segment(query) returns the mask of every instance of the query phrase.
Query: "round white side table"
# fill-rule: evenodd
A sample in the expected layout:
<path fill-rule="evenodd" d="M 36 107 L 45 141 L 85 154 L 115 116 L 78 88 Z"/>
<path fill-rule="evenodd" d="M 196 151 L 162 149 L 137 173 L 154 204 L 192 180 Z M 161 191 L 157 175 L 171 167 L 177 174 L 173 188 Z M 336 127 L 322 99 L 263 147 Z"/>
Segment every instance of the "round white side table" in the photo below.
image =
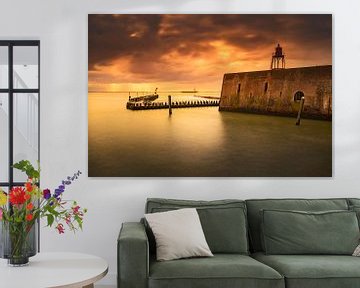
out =
<path fill-rule="evenodd" d="M 64 252 L 64 253 L 56 252 L 58 253 L 39 253 L 35 256 L 30 258 L 29 266 L 17 267 L 11 267 L 7 266 L 7 260 L 3 259 L 0 260 L 0 287 L 13 288 L 79 288 L 81 287 L 92 288 L 94 283 L 104 277 L 108 271 L 108 265 L 106 261 L 99 257 L 85 254 Z"/>

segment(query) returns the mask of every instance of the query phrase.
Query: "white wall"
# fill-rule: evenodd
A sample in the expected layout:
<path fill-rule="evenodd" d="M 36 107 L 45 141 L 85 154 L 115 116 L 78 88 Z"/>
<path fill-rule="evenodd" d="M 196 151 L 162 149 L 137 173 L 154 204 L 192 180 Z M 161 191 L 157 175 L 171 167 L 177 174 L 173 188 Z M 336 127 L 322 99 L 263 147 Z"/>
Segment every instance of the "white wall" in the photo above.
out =
<path fill-rule="evenodd" d="M 311 1 L 295 0 L 280 1 L 260 0 L 229 0 L 225 1 L 215 0 L 193 1 L 113 0 L 0 0 L 0 39 L 41 39 L 41 148 L 42 180 L 43 186 L 54 187 L 65 176 L 79 169 L 84 172 L 82 178 L 69 189 L 66 194 L 69 198 L 75 198 L 90 210 L 85 221 L 84 231 L 75 235 L 69 233 L 61 237 L 48 229 L 42 229 L 42 242 L 41 246 L 43 251 L 76 251 L 96 254 L 105 258 L 110 264 L 109 276 L 101 283 L 115 284 L 116 276 L 116 241 L 121 223 L 125 221 L 137 221 L 143 213 L 146 197 L 190 198 L 195 199 L 288 197 L 360 197 L 360 185 L 360 87 L 359 80 L 360 54 L 360 38 L 357 31 L 360 26 L 360 2 L 353 0 L 342 1 L 334 0 L 315 0 Z M 334 13 L 334 119 L 333 123 L 334 139 L 334 175 L 332 179 L 300 178 L 218 178 L 87 178 L 87 13 L 156 13 L 194 13 L 198 12 L 221 13 L 244 13 L 257 12 L 268 13 L 281 12 L 308 13 L 319 12 Z"/>

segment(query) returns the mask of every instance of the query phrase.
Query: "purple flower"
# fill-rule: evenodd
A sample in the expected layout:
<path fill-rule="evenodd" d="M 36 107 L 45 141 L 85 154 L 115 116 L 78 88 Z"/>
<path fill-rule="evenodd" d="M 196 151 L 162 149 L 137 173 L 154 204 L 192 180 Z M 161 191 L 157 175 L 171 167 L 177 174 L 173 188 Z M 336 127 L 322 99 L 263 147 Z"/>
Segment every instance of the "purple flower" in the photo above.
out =
<path fill-rule="evenodd" d="M 54 197 L 59 200 L 60 196 L 65 190 L 67 185 L 69 185 L 76 179 L 78 179 L 78 176 L 83 173 L 82 172 L 78 170 L 78 172 L 74 173 L 73 177 L 68 176 L 66 179 L 67 180 L 62 180 L 61 185 L 59 185 L 57 189 L 55 189 L 54 193 Z"/>
<path fill-rule="evenodd" d="M 59 189 L 55 189 L 54 196 L 56 198 L 57 198 L 65 191 L 60 189 Z"/>
<path fill-rule="evenodd" d="M 50 198 L 51 197 L 51 193 L 49 189 L 44 189 L 43 192 L 43 196 L 46 200 Z"/>

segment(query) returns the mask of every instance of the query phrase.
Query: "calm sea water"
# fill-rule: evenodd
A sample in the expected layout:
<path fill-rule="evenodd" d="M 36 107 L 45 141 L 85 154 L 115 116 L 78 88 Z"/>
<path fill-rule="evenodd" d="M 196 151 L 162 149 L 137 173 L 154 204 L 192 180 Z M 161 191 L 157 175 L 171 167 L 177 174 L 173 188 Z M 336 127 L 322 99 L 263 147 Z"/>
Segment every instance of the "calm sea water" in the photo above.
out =
<path fill-rule="evenodd" d="M 332 177 L 332 122 L 303 119 L 300 126 L 295 126 L 295 118 L 290 118 L 226 112 L 219 112 L 217 107 L 173 109 L 173 116 L 168 116 L 168 110 L 133 111 L 125 109 L 129 93 L 89 93 L 89 177 L 153 176 L 157 177 L 170 176 L 225 177 L 229 176 L 248 177 L 256 176 L 261 177 L 292 177 L 323 176 Z M 200 100 L 191 94 L 172 94 L 174 101 L 185 100 Z M 218 94 L 208 92 L 198 94 L 210 96 L 218 96 Z M 167 94 L 160 97 L 157 101 L 167 101 Z"/>

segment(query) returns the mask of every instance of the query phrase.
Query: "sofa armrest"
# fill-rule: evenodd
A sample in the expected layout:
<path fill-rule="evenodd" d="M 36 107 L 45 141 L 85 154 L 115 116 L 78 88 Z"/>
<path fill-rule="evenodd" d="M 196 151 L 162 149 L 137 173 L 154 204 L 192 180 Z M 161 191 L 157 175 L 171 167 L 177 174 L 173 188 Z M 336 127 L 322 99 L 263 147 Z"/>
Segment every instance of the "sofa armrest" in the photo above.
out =
<path fill-rule="evenodd" d="M 140 223 L 136 223 L 123 223 L 119 235 L 117 245 L 117 251 L 118 253 L 117 258 L 118 288 L 146 288 L 148 285 L 149 263 L 149 247 L 148 240 L 144 225 Z"/>

